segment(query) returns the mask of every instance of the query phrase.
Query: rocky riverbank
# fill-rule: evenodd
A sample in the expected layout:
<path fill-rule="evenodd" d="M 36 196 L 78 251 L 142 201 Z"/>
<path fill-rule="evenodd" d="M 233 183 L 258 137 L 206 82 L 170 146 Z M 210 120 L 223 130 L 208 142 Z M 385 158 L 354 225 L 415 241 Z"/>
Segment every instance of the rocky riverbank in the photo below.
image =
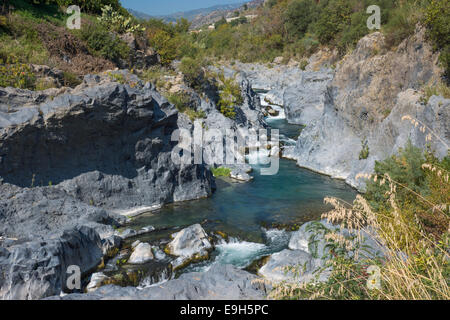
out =
<path fill-rule="evenodd" d="M 98 274 L 90 276 L 112 253 L 133 265 L 144 264 L 166 256 L 151 244 L 137 242 L 124 256 L 118 251 L 123 239 L 137 235 L 136 231 L 117 232 L 117 228 L 124 225 L 127 216 L 158 208 L 165 204 L 209 197 L 215 188 L 215 180 L 206 164 L 175 164 L 170 158 L 176 143 L 170 139 L 176 129 L 194 130 L 194 123 L 188 116 L 180 112 L 149 83 L 144 83 L 129 71 L 112 71 L 97 75 L 86 75 L 82 84 L 73 89 L 61 88 L 37 92 L 0 87 L 0 299 L 37 299 L 53 296 L 57 299 L 115 299 L 119 298 L 154 299 L 259 299 L 265 297 L 273 281 L 325 281 L 330 270 L 324 270 L 317 279 L 317 271 L 324 268 L 325 239 L 306 224 L 291 236 L 288 248 L 270 256 L 255 275 L 228 265 L 215 265 L 206 273 L 187 273 L 162 285 L 141 289 L 112 285 L 100 286 L 108 277 Z M 237 110 L 235 119 L 226 118 L 207 94 L 190 93 L 205 116 L 201 121 L 203 128 L 237 131 L 244 137 L 252 129 L 266 128 L 263 109 L 253 89 L 267 90 L 267 102 L 283 107 L 289 123 L 306 125 L 294 146 L 284 146 L 283 156 L 296 160 L 298 165 L 345 180 L 362 191 L 365 183 L 356 179 L 357 173 L 372 173 L 375 160 L 382 160 L 396 152 L 409 140 L 418 147 L 430 145 L 440 157 L 448 153 L 450 100 L 437 96 L 424 98 L 423 84 L 435 81 L 438 74 L 437 57 L 424 40 L 424 32 L 419 28 L 414 36 L 406 40 L 394 51 L 383 52 L 383 34 L 374 33 L 361 39 L 356 48 L 339 62 L 314 56 L 305 70 L 293 65 L 268 67 L 263 65 L 238 63 L 224 70 L 227 76 L 238 75 L 243 101 Z M 172 272 L 192 262 L 208 259 L 214 244 L 201 226 L 194 225 L 175 234 L 166 249 Z M 92 281 L 87 295 L 74 294 L 59 297 L 67 288 L 67 267 L 78 265 L 84 278 Z M 251 181 L 248 165 L 230 166 L 232 178 Z M 301 280 L 281 270 L 304 264 L 306 270 Z M 319 237 L 319 247 L 311 251 L 309 244 L 310 236 Z M 373 254 L 379 254 L 375 242 L 366 240 L 374 249 Z M 246 150 L 233 150 L 233 154 L 242 157 Z M 210 140 L 204 148 L 215 148 Z M 150 227 L 142 232 L 153 232 Z"/>
<path fill-rule="evenodd" d="M 116 229 L 126 221 L 126 217 L 158 208 L 167 203 L 191 200 L 210 196 L 215 188 L 215 182 L 207 164 L 177 164 L 170 158 L 177 141 L 171 141 L 172 132 L 179 129 L 193 131 L 193 122 L 184 114 L 180 113 L 149 83 L 144 83 L 136 76 L 125 70 L 85 76 L 83 83 L 73 89 L 67 88 L 51 89 L 38 92 L 8 88 L 0 88 L 0 241 L 1 297 L 9 299 L 37 299 L 64 291 L 66 259 L 79 266 L 84 275 L 102 262 L 102 254 L 90 254 L 94 251 L 104 254 L 121 243 Z M 244 102 L 235 120 L 228 119 L 218 111 L 214 103 L 197 96 L 200 107 L 207 115 L 203 122 L 204 127 L 247 131 L 251 127 L 264 127 L 263 116 L 258 107 L 259 101 L 244 78 L 241 84 Z M 238 166 L 233 169 L 237 177 L 248 171 L 247 166 Z M 91 256 L 88 262 L 65 258 L 69 255 L 76 257 Z M 22 260 L 21 256 L 30 260 L 17 269 Z M 65 234 L 74 234 L 66 245 Z M 73 247 L 72 251 L 66 253 L 65 246 Z M 47 274 L 59 274 L 52 280 Z M 127 234 L 119 234 L 123 239 Z"/>
<path fill-rule="evenodd" d="M 364 190 L 364 181 L 355 179 L 359 173 L 372 173 L 376 160 L 382 160 L 394 154 L 410 140 L 413 145 L 423 148 L 428 144 L 440 158 L 447 154 L 450 136 L 450 100 L 439 96 L 426 97 L 424 89 L 427 84 L 436 84 L 442 71 L 438 68 L 438 55 L 425 40 L 425 30 L 418 27 L 415 34 L 401 43 L 394 51 L 384 51 L 384 35 L 377 31 L 361 39 L 355 49 L 337 63 L 333 54 L 321 51 L 309 59 L 309 64 L 304 71 L 295 66 L 283 65 L 268 66 L 245 64 L 237 64 L 233 69 L 240 70 L 248 78 L 254 89 L 263 89 L 268 91 L 267 97 L 274 104 L 284 106 L 287 119 L 290 123 L 305 125 L 295 147 L 289 148 L 283 153 L 285 157 L 296 160 L 300 166 L 341 179 L 360 190 Z M 411 123 L 415 119 L 418 123 Z"/>

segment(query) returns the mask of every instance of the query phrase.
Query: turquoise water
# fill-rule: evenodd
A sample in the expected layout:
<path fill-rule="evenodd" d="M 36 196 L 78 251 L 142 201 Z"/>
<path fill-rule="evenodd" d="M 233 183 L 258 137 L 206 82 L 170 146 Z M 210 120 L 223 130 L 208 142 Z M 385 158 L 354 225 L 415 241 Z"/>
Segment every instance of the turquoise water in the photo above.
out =
<path fill-rule="evenodd" d="M 260 175 L 259 166 L 254 165 L 252 174 L 255 180 L 247 183 L 241 183 L 228 179 L 217 179 L 217 190 L 210 198 L 168 205 L 157 211 L 139 217 L 133 221 L 132 226 L 137 227 L 152 225 L 157 228 L 178 228 L 202 222 L 207 231 L 219 230 L 242 241 L 267 242 L 267 235 L 262 227 L 268 228 L 282 224 L 301 224 L 308 221 L 319 219 L 321 214 L 331 208 L 323 204 L 324 197 L 333 196 L 341 198 L 347 201 L 351 201 L 355 198 L 356 192 L 342 181 L 336 180 L 298 167 L 294 161 L 284 159 L 280 159 L 280 166 L 278 174 L 271 176 Z M 288 143 L 293 143 L 301 131 L 301 126 L 289 125 L 282 116 L 266 120 L 272 128 L 277 128 L 285 136 L 283 140 Z"/>
<path fill-rule="evenodd" d="M 153 213 L 141 216 L 134 220 L 132 225 L 138 227 L 152 225 L 157 228 L 178 227 L 199 223 L 208 220 L 211 229 L 223 231 L 230 235 L 238 237 L 243 240 L 249 240 L 254 241 L 261 240 L 262 234 L 261 227 L 276 224 L 283 224 L 302 223 L 320 218 L 320 214 L 330 208 L 322 203 L 325 196 L 335 196 L 351 202 L 356 194 L 354 190 L 341 181 L 334 180 L 328 177 L 297 167 L 294 161 L 280 159 L 280 168 L 278 174 L 273 176 L 261 176 L 257 167 L 252 173 L 254 180 L 248 183 L 237 183 L 230 180 L 217 180 L 217 190 L 210 198 L 169 205 Z"/>
<path fill-rule="evenodd" d="M 321 214 L 332 208 L 323 203 L 324 197 L 331 196 L 338 197 L 347 201 L 353 201 L 356 195 L 356 191 L 341 181 L 300 168 L 292 160 L 280 159 L 279 173 L 272 176 L 264 176 L 260 174 L 260 166 L 252 164 L 254 181 L 241 183 L 228 178 L 216 179 L 217 190 L 210 198 L 168 205 L 159 210 L 135 218 L 131 223 L 130 227 L 138 229 L 152 224 L 158 230 L 142 236 L 139 240 L 155 244 L 167 243 L 169 235 L 184 227 L 200 222 L 204 229 L 210 234 L 215 231 L 221 231 L 229 236 L 228 242 L 223 241 L 216 245 L 210 260 L 188 266 L 182 272 L 205 271 L 213 264 L 232 264 L 240 268 L 245 268 L 253 261 L 287 248 L 290 233 L 280 229 L 288 229 L 295 224 L 300 225 L 306 222 L 320 219 Z M 279 116 L 266 119 L 269 126 L 280 130 L 280 141 L 286 145 L 294 145 L 303 127 L 286 123 L 283 108 L 271 106 L 280 112 Z"/>

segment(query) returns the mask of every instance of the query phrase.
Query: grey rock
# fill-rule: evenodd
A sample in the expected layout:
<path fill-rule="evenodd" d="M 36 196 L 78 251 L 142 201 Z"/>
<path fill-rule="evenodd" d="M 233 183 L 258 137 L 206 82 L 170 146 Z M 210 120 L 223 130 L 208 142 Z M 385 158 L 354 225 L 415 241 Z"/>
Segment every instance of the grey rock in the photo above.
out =
<path fill-rule="evenodd" d="M 236 180 L 246 182 L 253 180 L 254 178 L 247 173 L 239 169 L 235 169 L 230 172 L 230 177 Z"/>
<path fill-rule="evenodd" d="M 127 228 L 128 229 L 126 229 L 119 233 L 119 236 L 123 239 L 127 239 L 133 237 L 137 235 L 137 231 L 136 230 Z"/>
<path fill-rule="evenodd" d="M 146 288 L 139 290 L 133 287 L 129 287 L 123 288 L 111 285 L 103 286 L 92 293 L 81 295 L 77 294 L 73 294 L 62 297 L 58 296 L 48 298 L 51 300 L 145 300 L 260 300 L 265 298 L 270 287 L 261 282 L 259 277 L 237 268 L 231 265 L 221 265 L 217 264 L 212 266 L 207 272 L 201 273 L 189 273 L 183 274 L 178 278 L 156 286 Z"/>
<path fill-rule="evenodd" d="M 134 241 L 131 245 L 131 248 L 134 249 L 142 242 L 139 240 Z"/>
<path fill-rule="evenodd" d="M 146 243 L 139 243 L 133 250 L 133 251 L 128 261 L 129 264 L 143 264 L 148 262 L 154 259 L 154 256 L 152 252 L 152 248 L 150 244 Z"/>
<path fill-rule="evenodd" d="M 33 241 L 16 245 L 6 249 L 0 247 L 0 299 L 17 299 L 21 300 L 28 299 L 39 299 L 54 295 L 58 295 L 63 291 L 67 291 L 67 279 L 71 274 L 67 273 L 69 266 L 75 265 L 79 267 L 83 276 L 94 269 L 100 262 L 103 256 L 101 243 L 99 235 L 93 228 L 81 227 L 65 231 L 61 234 L 56 234 L 52 237 L 44 241 Z"/>
<path fill-rule="evenodd" d="M 44 223 L 47 217 L 52 219 L 45 226 L 57 227 L 55 214 L 68 220 L 82 216 L 84 210 L 92 214 L 115 218 L 115 211 L 207 197 L 213 192 L 214 180 L 209 170 L 203 165 L 177 165 L 170 159 L 174 144 L 170 141 L 171 133 L 177 129 L 178 111 L 149 84 L 143 84 L 136 76 L 124 71 L 116 71 L 98 76 L 88 75 L 80 86 L 51 98 L 46 92 L 38 93 L 16 89 L 0 89 L 0 173 L 3 183 L 0 187 L 7 191 L 1 193 L 0 200 L 3 213 L 0 217 L 3 225 L 13 225 L 13 216 L 17 221 L 23 216 L 32 216 Z M 26 224 L 15 224 L 12 231 L 19 235 L 38 232 L 28 229 Z M 125 79 L 125 83 L 115 82 L 116 77 Z M 10 111 L 4 110 L 7 103 Z M 28 212 L 30 203 L 33 210 Z M 15 200 L 11 201 L 12 194 Z"/>
<path fill-rule="evenodd" d="M 122 238 L 116 235 L 112 235 L 108 237 L 103 239 L 102 240 L 102 249 L 103 255 L 107 255 L 111 250 L 116 248 L 120 248 L 120 247 L 122 243 Z"/>
<path fill-rule="evenodd" d="M 103 273 L 102 272 L 98 272 L 91 275 L 90 281 L 86 288 L 87 292 L 92 292 L 96 290 L 100 287 L 110 278 Z"/>
<path fill-rule="evenodd" d="M 274 283 L 281 282 L 304 283 L 308 283 L 314 281 L 326 281 L 329 275 L 329 270 L 322 271 L 323 265 L 321 259 L 314 259 L 308 252 L 301 250 L 292 250 L 286 249 L 282 251 L 271 255 L 268 262 L 257 272 L 266 279 Z"/>
<path fill-rule="evenodd" d="M 208 239 L 208 236 L 200 224 L 195 224 L 176 233 L 172 235 L 173 240 L 167 245 L 168 250 L 170 254 L 177 256 L 186 257 L 191 257 L 206 250 L 212 249 L 212 245 Z"/>

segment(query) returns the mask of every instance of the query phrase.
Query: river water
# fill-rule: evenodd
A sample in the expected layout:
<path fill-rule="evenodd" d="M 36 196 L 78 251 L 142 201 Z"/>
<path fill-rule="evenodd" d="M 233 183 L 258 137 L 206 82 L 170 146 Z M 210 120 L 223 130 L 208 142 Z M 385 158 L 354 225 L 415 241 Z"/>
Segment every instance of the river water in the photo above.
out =
<path fill-rule="evenodd" d="M 205 270 L 213 263 L 230 263 L 242 268 L 246 266 L 254 260 L 266 255 L 279 251 L 287 247 L 289 236 L 287 232 L 277 230 L 274 226 L 301 224 L 313 220 L 320 219 L 320 215 L 331 208 L 323 203 L 324 196 L 335 196 L 350 202 L 355 198 L 356 192 L 342 181 L 336 180 L 298 167 L 294 161 L 280 158 L 280 166 L 278 174 L 271 176 L 260 175 L 258 165 L 252 165 L 254 180 L 247 183 L 241 183 L 226 179 L 217 179 L 217 190 L 210 198 L 168 205 L 157 211 L 140 216 L 132 221 L 131 227 L 139 228 L 150 225 L 158 229 L 164 228 L 170 231 L 197 223 L 202 223 L 207 232 L 218 231 L 226 233 L 232 239 L 228 242 L 217 245 L 211 261 L 191 266 L 186 270 Z M 281 138 L 286 144 L 294 143 L 301 130 L 301 126 L 291 125 L 286 122 L 282 108 L 275 106 L 271 106 L 280 112 L 279 116 L 267 118 L 267 123 L 273 128 L 279 129 Z M 142 241 L 153 241 L 158 235 L 159 234 L 143 236 Z"/>

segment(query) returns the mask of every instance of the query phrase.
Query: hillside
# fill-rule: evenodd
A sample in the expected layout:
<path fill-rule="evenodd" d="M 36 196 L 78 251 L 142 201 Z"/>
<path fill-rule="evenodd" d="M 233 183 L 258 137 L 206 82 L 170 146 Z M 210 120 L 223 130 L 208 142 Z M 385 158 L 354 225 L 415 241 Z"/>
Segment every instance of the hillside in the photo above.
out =
<path fill-rule="evenodd" d="M 154 16 L 141 12 L 136 11 L 132 9 L 126 9 L 138 19 L 146 19 L 157 18 L 169 23 L 173 23 L 182 18 L 187 19 L 191 24 L 191 29 L 197 29 L 205 25 L 209 25 L 215 23 L 223 17 L 233 17 L 237 9 L 240 12 L 245 4 L 248 9 L 253 9 L 263 4 L 264 0 L 254 0 L 249 2 L 240 2 L 235 4 L 219 5 L 213 6 L 211 7 L 198 9 L 161 16 Z"/>

